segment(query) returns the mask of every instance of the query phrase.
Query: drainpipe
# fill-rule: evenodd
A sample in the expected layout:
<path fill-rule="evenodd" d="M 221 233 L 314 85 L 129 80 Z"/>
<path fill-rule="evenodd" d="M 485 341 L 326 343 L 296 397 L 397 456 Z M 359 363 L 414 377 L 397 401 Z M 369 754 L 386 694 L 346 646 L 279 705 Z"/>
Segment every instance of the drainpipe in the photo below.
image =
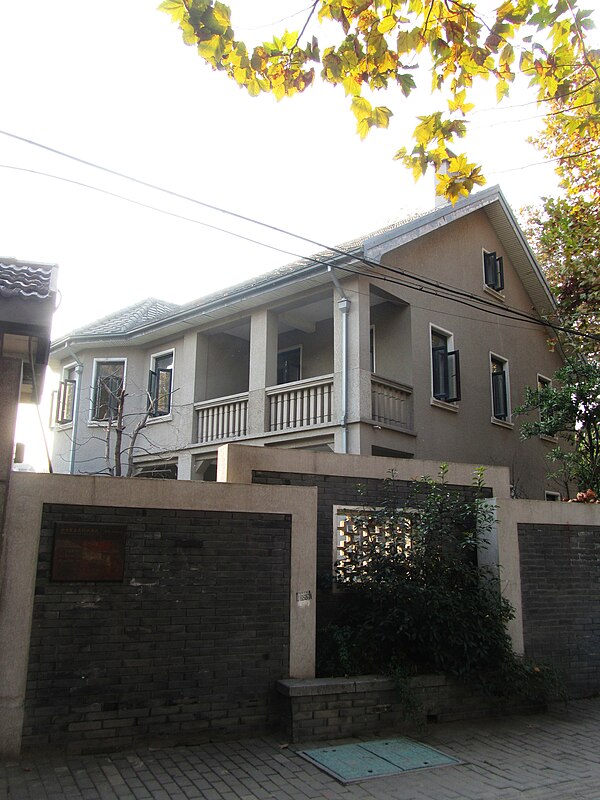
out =
<path fill-rule="evenodd" d="M 347 453 L 347 429 L 348 407 L 348 317 L 350 306 L 350 301 L 345 294 L 331 266 L 327 267 L 335 287 L 343 299 L 338 300 L 338 308 L 342 316 L 342 404 L 340 424 L 342 431 L 342 453 Z"/>
<path fill-rule="evenodd" d="M 70 451 L 69 474 L 75 474 L 76 451 L 77 443 L 77 436 L 79 417 L 80 400 L 83 368 L 83 364 L 77 357 L 71 348 L 67 348 L 68 353 L 71 355 L 75 362 L 76 386 L 73 414 L 73 420 L 72 437 Z"/>

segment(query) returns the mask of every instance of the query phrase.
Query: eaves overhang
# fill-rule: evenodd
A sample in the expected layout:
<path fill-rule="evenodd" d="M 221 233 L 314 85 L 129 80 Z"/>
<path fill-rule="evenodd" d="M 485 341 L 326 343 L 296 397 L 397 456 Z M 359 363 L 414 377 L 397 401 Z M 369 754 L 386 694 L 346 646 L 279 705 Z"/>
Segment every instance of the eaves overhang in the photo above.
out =
<path fill-rule="evenodd" d="M 512 263 L 531 299 L 536 312 L 542 317 L 552 316 L 556 310 L 556 304 L 538 263 L 512 211 L 499 187 L 492 186 L 452 205 L 448 204 L 392 230 L 366 239 L 363 246 L 365 257 L 372 261 L 380 262 L 386 254 L 430 233 L 440 229 L 479 210 L 485 211 L 501 242 L 508 257 Z"/>
<path fill-rule="evenodd" d="M 290 288 L 301 282 L 303 290 L 321 286 L 331 281 L 327 268 L 352 259 L 350 255 L 332 254 L 322 256 L 319 262 L 298 267 L 284 274 L 279 274 L 253 285 L 247 282 L 218 296 L 211 296 L 207 301 L 199 300 L 157 320 L 142 324 L 138 327 L 124 332 L 90 334 L 73 332 L 53 341 L 51 347 L 51 354 L 55 359 L 74 348 L 78 350 L 121 344 L 136 345 L 185 332 L 190 328 L 217 323 L 233 314 L 240 315 L 266 303 L 273 305 L 289 298 Z"/>

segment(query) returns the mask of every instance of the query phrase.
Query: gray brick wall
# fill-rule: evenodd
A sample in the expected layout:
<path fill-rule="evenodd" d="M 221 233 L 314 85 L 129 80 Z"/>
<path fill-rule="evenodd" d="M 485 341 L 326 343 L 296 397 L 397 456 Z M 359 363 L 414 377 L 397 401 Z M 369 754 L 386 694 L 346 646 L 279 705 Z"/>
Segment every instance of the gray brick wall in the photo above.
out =
<path fill-rule="evenodd" d="M 525 650 L 527 655 L 550 662 L 560 669 L 566 677 L 570 694 L 576 696 L 590 695 L 600 690 L 600 527 L 590 527 L 520 524 L 518 528 Z"/>
<path fill-rule="evenodd" d="M 44 506 L 32 631 L 23 744 L 27 747 L 46 745 L 66 746 L 73 753 L 130 746 L 133 742 L 168 736 L 174 741 L 188 741 L 265 731 L 277 723 L 276 680 L 288 675 L 289 613 L 290 519 L 287 515 L 63 506 Z M 125 575 L 121 583 L 51 582 L 50 574 L 55 522 L 71 522 L 115 523 L 126 527 Z"/>
<path fill-rule="evenodd" d="M 287 680 L 279 682 L 278 689 L 281 696 L 281 719 L 283 732 L 293 742 L 305 742 L 374 734 L 381 736 L 384 732 L 393 730 L 394 734 L 418 735 L 426 724 L 455 721 L 522 711 L 530 711 L 533 707 L 515 702 L 495 702 L 481 692 L 467 687 L 442 675 L 422 675 L 410 679 L 409 688 L 412 704 L 409 711 L 392 679 L 379 676 L 363 676 L 355 678 L 336 678 L 299 681 Z"/>
<path fill-rule="evenodd" d="M 289 473 L 262 471 L 254 470 L 252 483 L 275 485 L 316 486 L 318 490 L 317 553 L 317 629 L 325 628 L 335 613 L 339 596 L 331 593 L 328 582 L 331 574 L 333 555 L 333 507 L 346 505 L 354 507 L 364 505 L 376 505 L 382 501 L 384 480 L 380 479 L 301 473 Z M 411 481 L 396 480 L 394 484 L 399 507 L 406 504 L 411 492 Z M 451 486 L 470 498 L 473 498 L 473 489 L 469 486 Z M 484 489 L 483 493 L 487 498 L 492 496 L 492 489 Z"/>

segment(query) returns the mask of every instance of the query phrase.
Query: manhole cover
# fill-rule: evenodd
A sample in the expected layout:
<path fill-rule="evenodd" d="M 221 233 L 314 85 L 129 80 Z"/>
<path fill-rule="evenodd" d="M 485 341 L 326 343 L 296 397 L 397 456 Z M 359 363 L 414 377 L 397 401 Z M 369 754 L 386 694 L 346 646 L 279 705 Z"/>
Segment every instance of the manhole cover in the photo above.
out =
<path fill-rule="evenodd" d="M 405 738 L 379 740 L 299 751 L 300 754 L 337 779 L 344 783 L 364 780 L 370 778 L 403 773 L 412 770 L 459 764 L 460 761 L 428 746 Z"/>

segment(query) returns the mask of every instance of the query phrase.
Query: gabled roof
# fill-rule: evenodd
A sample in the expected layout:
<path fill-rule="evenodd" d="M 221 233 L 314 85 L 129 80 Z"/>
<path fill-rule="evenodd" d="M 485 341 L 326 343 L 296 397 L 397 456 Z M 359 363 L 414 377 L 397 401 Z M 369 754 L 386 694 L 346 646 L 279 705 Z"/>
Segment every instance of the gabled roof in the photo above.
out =
<path fill-rule="evenodd" d="M 478 210 L 485 211 L 513 265 L 533 302 L 535 308 L 541 316 L 547 316 L 555 310 L 555 302 L 547 283 L 531 249 L 510 207 L 498 186 L 493 186 L 474 194 L 454 205 L 444 205 L 425 215 L 416 218 L 400 226 L 384 232 L 373 234 L 363 240 L 364 254 L 370 259 L 378 261 L 387 253 Z"/>
<path fill-rule="evenodd" d="M 337 265 L 356 263 L 357 258 L 368 258 L 370 262 L 379 262 L 386 253 L 478 210 L 484 210 L 525 286 L 539 315 L 548 315 L 554 308 L 554 301 L 540 269 L 512 211 L 499 188 L 494 186 L 478 192 L 458 202 L 453 207 L 449 204 L 389 225 L 377 231 L 288 264 L 249 280 L 180 306 L 151 298 L 77 330 L 53 343 L 52 350 L 56 351 L 69 344 L 90 344 L 122 339 L 123 337 L 170 332 L 183 329 L 194 318 L 216 320 L 227 315 L 231 307 L 244 308 L 265 300 L 261 297 L 269 291 L 269 301 L 276 301 L 287 295 L 294 284 L 302 284 L 303 289 L 328 281 L 327 271 Z"/>
<path fill-rule="evenodd" d="M 0 296 L 6 298 L 29 298 L 41 300 L 47 300 L 56 290 L 56 265 L 20 261 L 12 258 L 0 258 Z"/>

